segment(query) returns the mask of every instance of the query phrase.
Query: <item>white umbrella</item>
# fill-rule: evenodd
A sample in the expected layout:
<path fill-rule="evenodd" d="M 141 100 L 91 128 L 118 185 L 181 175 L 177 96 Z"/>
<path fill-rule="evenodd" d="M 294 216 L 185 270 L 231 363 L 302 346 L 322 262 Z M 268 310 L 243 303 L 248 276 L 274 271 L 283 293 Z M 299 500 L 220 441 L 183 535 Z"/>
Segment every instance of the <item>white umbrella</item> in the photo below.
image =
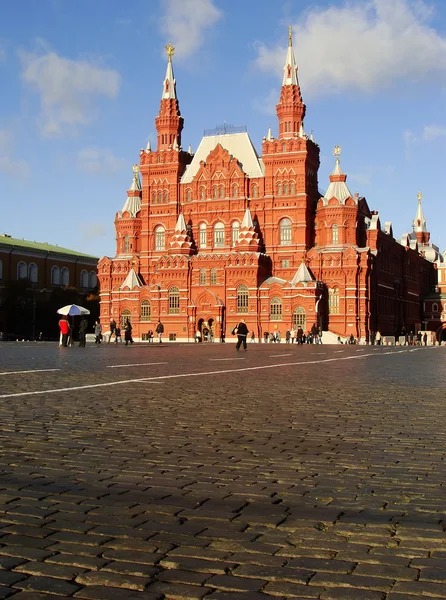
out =
<path fill-rule="evenodd" d="M 83 307 L 78 305 L 73 304 L 71 305 L 67 305 L 57 310 L 57 313 L 63 315 L 72 316 L 87 315 L 91 314 L 89 310 Z"/>

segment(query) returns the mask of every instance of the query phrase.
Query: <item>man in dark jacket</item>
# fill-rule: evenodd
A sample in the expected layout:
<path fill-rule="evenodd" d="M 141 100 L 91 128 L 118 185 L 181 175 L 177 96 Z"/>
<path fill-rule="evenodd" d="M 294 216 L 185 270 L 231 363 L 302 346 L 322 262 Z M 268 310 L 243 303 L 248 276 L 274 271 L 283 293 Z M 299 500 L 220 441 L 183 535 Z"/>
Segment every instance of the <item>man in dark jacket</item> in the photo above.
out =
<path fill-rule="evenodd" d="M 86 333 L 88 326 L 88 322 L 86 318 L 82 316 L 81 321 L 79 327 L 79 347 L 85 347 L 86 345 Z"/>
<path fill-rule="evenodd" d="M 243 342 L 244 350 L 247 351 L 247 336 L 249 332 L 248 328 L 244 320 L 242 320 L 237 326 L 237 340 L 236 349 L 238 352 Z"/>

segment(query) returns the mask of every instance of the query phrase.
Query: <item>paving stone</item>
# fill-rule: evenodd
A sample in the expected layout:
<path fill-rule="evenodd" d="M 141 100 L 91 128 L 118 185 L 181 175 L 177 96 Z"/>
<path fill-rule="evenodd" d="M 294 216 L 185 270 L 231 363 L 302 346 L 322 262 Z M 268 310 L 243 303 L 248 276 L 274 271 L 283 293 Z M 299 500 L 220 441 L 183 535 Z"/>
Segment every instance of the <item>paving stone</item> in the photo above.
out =
<path fill-rule="evenodd" d="M 85 600 L 160 600 L 164 597 L 162 594 L 121 589 L 99 586 L 89 586 L 75 593 L 73 597 Z M 51 600 L 49 597 L 47 600 Z"/>
<path fill-rule="evenodd" d="M 355 562 L 344 561 L 336 559 L 328 560 L 313 558 L 294 558 L 288 561 L 287 566 L 315 571 L 323 571 L 337 573 L 348 573 L 353 571 L 356 566 Z"/>
<path fill-rule="evenodd" d="M 76 583 L 87 586 L 103 586 L 113 588 L 123 588 L 143 591 L 152 581 L 152 579 L 148 577 L 142 577 L 113 573 L 109 573 L 102 571 L 98 572 L 96 571 L 82 574 L 75 578 Z"/>
<path fill-rule="evenodd" d="M 29 592 L 25 591 L 16 593 L 15 594 L 16 590 L 12 590 L 8 588 L 10 594 L 13 593 L 16 600 L 66 600 L 67 596 L 62 596 L 58 595 L 41 593 L 37 592 Z M 0 598 L 6 598 L 11 596 L 1 596 L 0 594 Z"/>
<path fill-rule="evenodd" d="M 50 577 L 70 581 L 86 570 L 81 567 L 77 567 L 54 564 L 46 562 L 28 562 L 15 568 L 16 573 L 20 573 Z"/>
<path fill-rule="evenodd" d="M 80 586 L 63 580 L 50 577 L 31 576 L 14 584 L 13 587 L 17 589 L 22 590 L 58 595 L 66 596 L 70 596 L 80 588 Z"/>
<path fill-rule="evenodd" d="M 149 565 L 157 565 L 164 557 L 164 555 L 155 553 L 141 552 L 133 550 L 120 550 L 104 549 L 102 557 L 111 561 L 116 561 L 131 562 Z"/>
<path fill-rule="evenodd" d="M 366 576 L 362 577 L 353 575 L 347 575 L 336 573 L 316 573 L 309 583 L 309 585 L 314 585 L 330 587 L 350 587 L 362 589 L 367 589 L 381 591 L 391 591 L 395 580 L 386 578 Z"/>
<path fill-rule="evenodd" d="M 400 580 L 413 581 L 417 579 L 419 575 L 419 569 L 400 567 L 390 565 L 368 564 L 359 564 L 353 571 L 353 575 L 384 577 L 393 578 L 391 579 Z"/>
<path fill-rule="evenodd" d="M 76 567 L 80 567 L 89 570 L 98 570 L 110 562 L 109 560 L 94 557 L 70 554 L 57 554 L 46 559 L 45 563 L 53 563 L 57 565 L 62 565 Z"/>
<path fill-rule="evenodd" d="M 205 597 L 208 593 L 212 591 L 209 587 L 201 587 L 176 583 L 169 583 L 160 581 L 152 584 L 148 589 L 148 592 L 157 593 L 161 594 L 164 598 L 174 600 L 200 600 Z"/>
<path fill-rule="evenodd" d="M 384 593 L 378 591 L 374 591 L 361 589 L 337 588 L 333 588 L 335 589 L 327 590 L 320 595 L 320 600 L 358 600 L 360 597 L 360 600 L 384 600 L 389 597 Z"/>
<path fill-rule="evenodd" d="M 229 561 L 225 561 L 207 560 L 195 558 L 181 557 L 176 557 L 170 558 L 170 556 L 159 562 L 159 566 L 165 569 L 176 569 L 215 574 L 225 574 L 238 565 Z"/>
<path fill-rule="evenodd" d="M 272 567 L 256 565 L 242 565 L 233 570 L 232 573 L 234 576 L 247 578 L 260 579 L 264 579 L 268 581 L 282 581 L 300 583 L 306 584 L 314 574 L 314 571 L 307 570 L 288 567 Z"/>
<path fill-rule="evenodd" d="M 189 571 L 185 571 L 178 569 L 168 569 L 170 570 L 165 570 L 159 573 L 156 577 L 159 581 L 174 583 L 178 583 L 194 585 L 203 585 L 210 578 L 211 574 L 207 573 Z"/>
<path fill-rule="evenodd" d="M 114 561 L 116 562 L 110 562 L 105 566 L 100 569 L 100 572 L 109 572 L 122 574 L 127 575 L 131 575 L 149 577 L 153 577 L 159 573 L 160 569 L 152 566 L 130 562 Z"/>
<path fill-rule="evenodd" d="M 228 575 L 213 575 L 207 582 L 207 586 L 223 590 L 238 592 L 248 592 L 259 591 L 266 585 L 267 581 L 256 579 L 250 579 Z"/>
<path fill-rule="evenodd" d="M 423 568 L 420 572 L 419 581 L 429 581 L 441 583 L 446 584 L 446 568 Z"/>
<path fill-rule="evenodd" d="M 281 582 L 272 582 L 267 584 L 263 590 L 266 593 L 274 597 L 283 596 L 286 598 L 319 598 L 321 593 L 326 589 L 323 587 L 312 586 L 295 583 L 279 581 Z"/>

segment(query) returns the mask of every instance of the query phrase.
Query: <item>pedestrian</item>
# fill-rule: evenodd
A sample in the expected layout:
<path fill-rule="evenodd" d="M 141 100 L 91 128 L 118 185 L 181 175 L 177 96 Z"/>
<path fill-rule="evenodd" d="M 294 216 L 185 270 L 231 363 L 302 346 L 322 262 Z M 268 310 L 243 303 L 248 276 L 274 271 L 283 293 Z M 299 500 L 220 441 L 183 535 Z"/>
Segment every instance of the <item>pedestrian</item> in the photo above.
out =
<path fill-rule="evenodd" d="M 97 320 L 96 319 L 94 328 L 95 340 L 95 344 L 98 345 L 101 343 L 102 339 L 102 325 L 101 325 L 99 320 Z"/>
<path fill-rule="evenodd" d="M 127 346 L 129 342 L 133 345 L 132 331 L 132 327 L 131 323 L 129 319 L 126 319 L 124 330 L 125 334 L 125 345 Z"/>
<path fill-rule="evenodd" d="M 375 335 L 376 346 L 377 345 L 381 345 L 381 334 L 379 330 L 378 330 Z"/>
<path fill-rule="evenodd" d="M 153 330 L 150 329 L 147 334 L 149 343 L 153 343 Z"/>
<path fill-rule="evenodd" d="M 214 341 L 214 337 L 215 335 L 213 326 L 210 326 L 209 331 L 209 340 L 212 344 Z"/>
<path fill-rule="evenodd" d="M 247 351 L 247 338 L 249 331 L 244 320 L 241 320 L 240 322 L 233 331 L 237 336 L 236 351 L 238 351 L 243 343 L 244 351 Z"/>
<path fill-rule="evenodd" d="M 297 330 L 297 341 L 298 345 L 302 345 L 303 343 L 303 336 L 304 334 L 303 329 L 300 325 Z"/>
<path fill-rule="evenodd" d="M 278 330 L 276 335 L 277 343 L 281 343 L 281 332 L 279 331 Z"/>
<path fill-rule="evenodd" d="M 251 343 L 255 342 L 255 334 L 254 330 L 252 330 L 251 335 Z"/>
<path fill-rule="evenodd" d="M 59 327 L 61 335 L 61 341 L 60 345 L 64 346 L 62 347 L 67 347 L 70 328 L 68 318 L 67 316 L 62 316 L 62 317 L 59 321 Z"/>
<path fill-rule="evenodd" d="M 269 339 L 269 333 L 270 332 L 266 331 L 264 333 L 264 343 L 268 343 Z"/>
<path fill-rule="evenodd" d="M 110 335 L 108 341 L 109 344 L 112 338 L 114 335 L 116 340 L 116 330 L 117 324 L 113 317 L 111 317 L 110 320 Z"/>
<path fill-rule="evenodd" d="M 413 331 L 410 331 L 409 338 L 409 345 L 412 346 L 414 345 L 414 335 Z"/>
<path fill-rule="evenodd" d="M 289 344 L 290 342 L 291 337 L 291 333 L 288 329 L 286 332 L 286 343 Z"/>
<path fill-rule="evenodd" d="M 294 339 L 296 334 L 294 329 L 293 327 L 290 331 L 290 335 L 291 343 L 294 343 Z"/>
<path fill-rule="evenodd" d="M 156 328 L 156 332 L 158 335 L 159 343 L 162 343 L 162 336 L 164 332 L 164 326 L 160 320 L 159 320 Z"/>
<path fill-rule="evenodd" d="M 86 333 L 88 326 L 88 322 L 86 318 L 82 317 L 80 322 L 79 329 L 79 347 L 85 347 L 86 345 Z"/>
<path fill-rule="evenodd" d="M 195 343 L 200 343 L 201 341 L 201 333 L 199 329 L 197 329 L 195 336 Z"/>
<path fill-rule="evenodd" d="M 121 330 L 120 326 L 117 324 L 115 332 L 115 343 L 118 344 L 118 339 L 120 343 L 122 343 Z"/>
<path fill-rule="evenodd" d="M 423 340 L 424 346 L 427 346 L 428 337 L 426 331 L 423 336 Z"/>

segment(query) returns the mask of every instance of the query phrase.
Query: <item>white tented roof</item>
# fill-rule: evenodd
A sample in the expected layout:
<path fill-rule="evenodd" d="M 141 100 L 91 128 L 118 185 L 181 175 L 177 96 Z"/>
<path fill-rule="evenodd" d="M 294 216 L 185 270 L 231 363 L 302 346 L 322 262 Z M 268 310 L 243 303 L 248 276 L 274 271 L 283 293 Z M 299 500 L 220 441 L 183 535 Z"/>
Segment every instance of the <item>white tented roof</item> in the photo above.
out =
<path fill-rule="evenodd" d="M 330 181 L 329 186 L 324 196 L 325 200 L 329 200 L 334 197 L 342 203 L 344 203 L 347 198 L 352 197 L 351 193 L 345 181 Z M 334 170 L 332 171 L 332 175 L 344 175 L 344 174 L 340 166 L 340 162 L 337 157 Z"/>
<path fill-rule="evenodd" d="M 205 161 L 212 150 L 219 144 L 231 155 L 237 159 L 248 177 L 264 177 L 263 166 L 251 141 L 247 132 L 231 133 L 208 136 L 203 137 L 195 154 L 192 161 L 181 178 L 181 183 L 190 183 L 198 171 L 200 166 L 200 161 Z"/>
<path fill-rule="evenodd" d="M 131 290 L 136 287 L 141 287 L 142 284 L 139 278 L 139 277 L 133 268 L 129 271 L 129 272 L 126 278 L 123 283 L 120 287 L 121 291 L 127 287 Z"/>

